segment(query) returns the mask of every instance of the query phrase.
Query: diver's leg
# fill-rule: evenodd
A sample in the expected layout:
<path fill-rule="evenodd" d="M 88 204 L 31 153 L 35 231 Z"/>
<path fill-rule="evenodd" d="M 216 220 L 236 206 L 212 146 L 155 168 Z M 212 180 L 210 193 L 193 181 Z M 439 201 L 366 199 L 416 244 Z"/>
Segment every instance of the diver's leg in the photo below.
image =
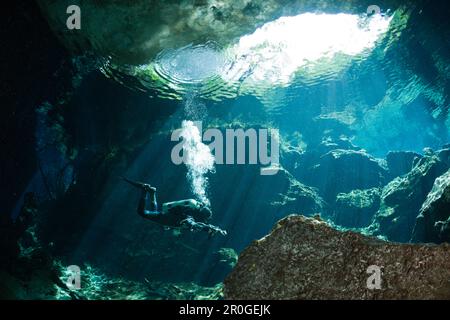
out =
<path fill-rule="evenodd" d="M 149 188 L 150 198 L 150 211 L 154 212 L 158 212 L 156 196 L 156 189 L 152 188 L 150 190 Z"/>
<path fill-rule="evenodd" d="M 187 228 L 194 232 L 205 231 L 211 234 L 213 234 L 220 233 L 221 235 L 225 235 L 228 233 L 224 230 L 223 230 L 216 226 L 195 221 L 192 217 L 189 216 L 179 224 L 183 227 Z"/>
<path fill-rule="evenodd" d="M 143 189 L 142 192 L 138 207 L 138 214 L 143 217 L 146 218 L 150 218 L 159 216 L 160 214 L 157 209 L 156 194 L 157 193 L 153 190 L 148 191 Z M 147 210 L 149 198 L 150 195 L 150 210 Z"/>

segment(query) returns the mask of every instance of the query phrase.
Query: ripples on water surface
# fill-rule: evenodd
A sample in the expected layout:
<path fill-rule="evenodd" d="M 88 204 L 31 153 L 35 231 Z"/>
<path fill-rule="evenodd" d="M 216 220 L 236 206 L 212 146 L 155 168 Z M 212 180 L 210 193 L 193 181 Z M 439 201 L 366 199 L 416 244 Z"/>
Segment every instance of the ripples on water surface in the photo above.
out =
<path fill-rule="evenodd" d="M 338 77 L 351 65 L 363 61 L 371 55 L 375 46 L 385 40 L 385 35 L 395 34 L 395 27 L 388 32 L 389 25 L 393 19 L 393 15 L 376 15 L 371 17 L 346 14 L 316 14 L 308 13 L 293 17 L 284 17 L 264 25 L 253 33 L 240 38 L 236 43 L 227 48 L 220 48 L 211 41 L 200 45 L 190 45 L 183 48 L 162 51 L 155 60 L 146 65 L 136 66 L 109 65 L 108 73 L 119 80 L 124 74 L 134 76 L 141 86 L 131 85 L 157 91 L 159 96 L 176 99 L 195 88 L 199 95 L 209 99 L 218 100 L 244 94 L 252 94 L 263 99 L 267 91 L 275 87 L 302 86 L 312 86 Z"/>
<path fill-rule="evenodd" d="M 384 12 L 380 15 L 324 14 L 307 13 L 292 17 L 286 17 L 267 23 L 253 33 L 242 37 L 228 47 L 222 49 L 212 41 L 161 52 L 155 60 L 140 66 L 108 65 L 104 71 L 109 76 L 132 88 L 144 91 L 153 96 L 181 100 L 187 94 L 195 92 L 196 96 L 212 101 L 221 101 L 246 95 L 255 96 L 263 103 L 269 114 L 291 114 L 295 108 L 320 108 L 323 117 L 337 117 L 347 119 L 345 124 L 352 124 L 351 119 L 360 119 L 363 112 L 366 120 L 373 121 L 370 109 L 389 108 L 394 111 L 406 104 L 413 103 L 420 95 L 433 103 L 432 115 L 436 118 L 447 116 L 445 89 L 448 85 L 449 75 L 448 42 L 431 41 L 435 28 L 442 28 L 437 34 L 448 34 L 445 26 L 433 25 L 433 20 L 422 16 L 420 8 L 407 8 Z"/>

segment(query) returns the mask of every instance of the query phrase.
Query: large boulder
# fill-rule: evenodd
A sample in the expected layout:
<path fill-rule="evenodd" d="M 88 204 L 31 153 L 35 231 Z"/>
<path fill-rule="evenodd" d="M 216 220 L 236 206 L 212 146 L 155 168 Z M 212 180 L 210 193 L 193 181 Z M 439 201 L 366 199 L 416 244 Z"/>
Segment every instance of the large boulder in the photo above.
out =
<path fill-rule="evenodd" d="M 240 256 L 236 267 L 225 281 L 224 293 L 226 299 L 450 299 L 450 245 L 418 245 L 390 243 L 351 232 L 337 231 L 322 221 L 298 216 L 289 216 L 278 223 L 269 235 L 249 246 Z M 371 286 L 377 284 L 372 280 L 380 275 L 379 290 Z"/>
<path fill-rule="evenodd" d="M 413 232 L 412 241 L 417 242 L 431 242 L 435 243 L 450 242 L 450 170 L 436 180 L 431 191 L 428 195 L 421 209 Z"/>
<path fill-rule="evenodd" d="M 445 163 L 441 162 L 436 155 L 428 155 L 418 161 L 413 170 L 406 175 L 395 179 L 388 184 L 383 190 L 381 197 L 381 205 L 370 227 L 373 234 L 383 236 L 392 241 L 407 242 L 411 239 L 412 232 L 418 215 L 423 203 L 433 186 L 435 179 L 444 173 L 448 168 Z"/>
<path fill-rule="evenodd" d="M 331 216 L 334 223 L 341 226 L 351 228 L 360 228 L 368 226 L 371 222 L 374 215 L 378 210 L 380 203 L 380 196 L 381 190 L 378 188 L 371 188 L 373 189 L 359 190 L 354 190 L 349 193 L 341 193 L 337 195 L 336 201 Z"/>

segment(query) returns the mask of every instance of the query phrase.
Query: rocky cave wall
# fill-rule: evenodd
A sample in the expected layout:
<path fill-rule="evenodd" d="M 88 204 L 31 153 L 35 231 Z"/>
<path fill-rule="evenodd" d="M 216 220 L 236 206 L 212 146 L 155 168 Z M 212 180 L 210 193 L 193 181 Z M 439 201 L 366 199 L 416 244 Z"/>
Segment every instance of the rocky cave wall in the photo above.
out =
<path fill-rule="evenodd" d="M 203 43 L 211 38 L 218 44 L 224 47 L 236 41 L 240 36 L 250 33 L 263 24 L 283 16 L 289 16 L 312 10 L 323 12 L 351 12 L 364 13 L 372 3 L 364 0 L 339 2 L 298 0 L 288 1 L 272 0 L 231 1 L 215 0 L 154 1 L 142 0 L 135 0 L 131 7 L 128 0 L 114 1 L 63 1 L 37 0 L 53 29 L 66 46 L 75 52 L 91 50 L 102 56 L 111 56 L 120 63 L 129 64 L 141 64 L 148 63 L 160 52 L 165 49 L 180 48 L 192 43 Z M 67 7 L 74 4 L 82 7 L 83 21 L 82 28 L 76 32 L 64 28 L 68 16 L 66 13 Z M 378 6 L 385 8 L 397 8 L 400 1 L 384 0 L 378 2 Z"/>

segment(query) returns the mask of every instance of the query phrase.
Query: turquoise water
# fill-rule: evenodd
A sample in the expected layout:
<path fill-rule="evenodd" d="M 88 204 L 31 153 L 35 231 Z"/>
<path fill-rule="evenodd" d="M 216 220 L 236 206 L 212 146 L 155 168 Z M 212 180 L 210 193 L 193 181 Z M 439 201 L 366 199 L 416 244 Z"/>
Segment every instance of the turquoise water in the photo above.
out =
<path fill-rule="evenodd" d="M 443 200 L 441 216 L 433 216 L 442 229 L 421 234 L 419 214 L 438 177 L 443 181 L 450 166 L 450 121 L 449 108 L 450 86 L 450 28 L 446 3 L 421 1 L 414 4 L 392 1 L 391 7 L 383 7 L 380 14 L 366 13 L 366 3 L 359 3 L 346 10 L 300 10 L 301 14 L 289 14 L 265 23 L 257 22 L 250 32 L 225 42 L 211 34 L 200 42 L 165 48 L 144 64 L 126 64 L 111 56 L 88 52 L 71 56 L 71 92 L 40 104 L 32 114 L 30 160 L 27 180 L 14 195 L 16 202 L 11 214 L 15 219 L 28 211 L 22 207 L 32 192 L 37 204 L 32 208 L 39 218 L 36 234 L 40 242 L 62 270 L 69 265 L 78 265 L 89 282 L 83 294 L 91 298 L 220 298 L 220 286 L 235 264 L 238 256 L 249 244 L 267 235 L 280 219 L 292 214 L 320 217 L 339 230 L 351 230 L 396 242 L 448 242 L 448 203 Z M 225 236 L 171 229 L 144 219 L 136 213 L 141 193 L 121 180 L 122 176 L 149 183 L 157 189 L 158 204 L 193 198 L 208 205 L 212 212 L 211 223 L 227 231 Z M 257 144 L 245 139 L 242 163 L 229 163 L 226 154 L 240 147 L 230 146 L 226 130 L 246 130 L 255 134 Z M 189 141 L 190 159 L 176 162 L 173 155 L 180 140 L 173 135 L 180 127 L 182 137 Z M 275 163 L 275 174 L 265 174 L 260 151 L 262 143 Z M 220 147 L 210 150 L 212 140 L 211 135 L 222 139 Z M 268 143 L 258 135 L 269 131 Z"/>
<path fill-rule="evenodd" d="M 205 191 L 213 210 L 215 223 L 228 230 L 228 237 L 211 239 L 191 234 L 182 234 L 174 238 L 172 233 L 148 232 L 154 228 L 132 216 L 137 195 L 112 178 L 96 219 L 99 225 L 106 224 L 121 234 L 128 235 L 134 249 L 124 248 L 125 253 L 117 254 L 117 247 L 124 247 L 123 242 L 110 246 L 118 239 L 99 240 L 108 234 L 101 233 L 95 228 L 86 234 L 80 247 L 89 252 L 102 252 L 95 258 L 103 263 L 103 256 L 118 260 L 113 266 L 107 263 L 109 269 L 118 272 L 128 263 L 133 277 L 153 272 L 154 277 L 171 280 L 195 279 L 203 283 L 217 283 L 226 273 L 226 267 L 215 259 L 216 249 L 223 247 L 232 248 L 238 252 L 253 240 L 264 236 L 278 219 L 293 213 L 310 215 L 321 214 L 339 227 L 369 227 L 378 208 L 376 204 L 359 218 L 363 223 L 355 223 L 338 219 L 340 202 L 336 202 L 336 194 L 383 187 L 394 178 L 389 172 L 386 156 L 389 151 L 412 151 L 422 155 L 424 147 L 438 150 L 449 141 L 448 98 L 448 28 L 446 19 L 428 19 L 437 13 L 438 8 L 398 8 L 380 16 L 321 14 L 301 15 L 293 18 L 293 26 L 316 22 L 320 35 L 341 28 L 350 34 L 339 32 L 326 37 L 327 45 L 316 45 L 313 28 L 303 35 L 295 31 L 281 42 L 276 38 L 262 49 L 246 51 L 235 44 L 227 48 L 216 45 L 213 39 L 205 43 L 162 52 L 152 64 L 132 68 L 112 65 L 105 72 L 115 77 L 124 77 L 123 71 L 133 77 L 120 80 L 129 86 L 154 97 L 148 102 L 140 102 L 150 109 L 147 113 L 153 115 L 155 108 L 177 110 L 170 118 L 162 117 L 157 126 L 161 133 L 151 137 L 149 142 L 123 168 L 128 176 L 150 182 L 158 187 L 161 202 L 196 195 L 187 177 L 190 168 L 170 164 L 170 154 L 173 144 L 167 143 L 169 132 L 180 127 L 183 120 L 202 121 L 203 129 L 212 128 L 277 128 L 281 135 L 281 164 L 286 170 L 272 177 L 260 177 L 258 165 L 216 165 L 213 171 L 204 174 L 208 181 Z M 358 154 L 343 155 L 340 162 L 328 161 L 326 153 L 334 148 L 362 152 L 365 156 L 359 160 Z M 146 260 L 128 261 L 127 254 L 145 251 Z M 409 231 L 406 225 L 393 240 L 403 239 Z M 90 93 L 86 83 L 81 90 L 80 97 Z M 123 130 L 134 124 L 120 119 Z M 371 203 L 376 197 L 369 195 L 367 200 L 356 200 Z M 283 47 L 292 51 L 283 54 Z M 178 271 L 183 264 L 184 273 Z"/>

